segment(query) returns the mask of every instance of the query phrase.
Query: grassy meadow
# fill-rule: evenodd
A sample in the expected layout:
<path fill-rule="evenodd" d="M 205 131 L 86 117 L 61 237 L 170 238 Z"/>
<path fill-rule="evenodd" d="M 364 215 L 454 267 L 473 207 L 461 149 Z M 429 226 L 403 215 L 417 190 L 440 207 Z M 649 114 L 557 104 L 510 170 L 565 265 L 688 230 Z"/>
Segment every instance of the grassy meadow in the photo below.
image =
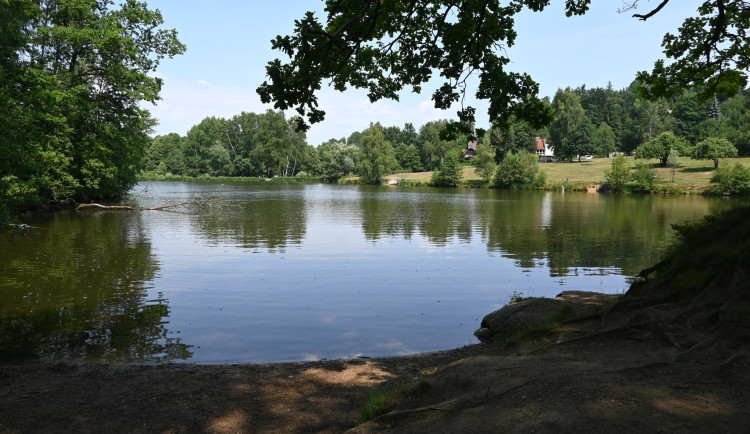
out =
<path fill-rule="evenodd" d="M 659 161 L 655 159 L 651 160 L 638 160 L 651 165 L 656 170 L 657 178 L 656 191 L 691 192 L 700 192 L 708 189 L 712 186 L 710 179 L 714 170 L 714 164 L 712 160 L 694 160 L 687 158 L 681 158 L 679 167 L 675 169 L 674 180 L 672 184 L 672 168 L 658 167 Z M 611 169 L 612 158 L 595 158 L 595 159 L 570 162 L 562 162 L 540 163 L 539 168 L 547 174 L 548 187 L 553 188 L 565 183 L 568 188 L 584 190 L 588 187 L 602 183 L 605 179 L 605 171 Z M 392 182 L 405 180 L 414 183 L 428 183 L 433 172 L 418 172 L 416 173 L 399 173 L 388 176 L 387 181 Z M 473 167 L 463 167 L 463 179 L 469 184 L 475 185 L 479 179 Z M 733 165 L 738 161 L 750 168 L 750 157 L 723 159 Z M 630 167 L 636 167 L 634 157 L 625 157 Z"/>

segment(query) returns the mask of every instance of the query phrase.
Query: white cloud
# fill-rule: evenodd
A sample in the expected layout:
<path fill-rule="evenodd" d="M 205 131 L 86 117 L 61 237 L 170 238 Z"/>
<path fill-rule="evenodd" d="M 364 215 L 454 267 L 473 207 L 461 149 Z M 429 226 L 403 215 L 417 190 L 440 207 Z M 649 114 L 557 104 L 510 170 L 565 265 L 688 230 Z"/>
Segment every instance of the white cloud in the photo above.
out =
<path fill-rule="evenodd" d="M 363 91 L 354 90 L 340 93 L 325 88 L 319 95 L 320 108 L 326 112 L 326 118 L 324 122 L 312 126 L 307 135 L 309 144 L 317 145 L 329 139 L 347 137 L 353 132 L 365 130 L 371 123 L 379 122 L 385 126 L 397 126 L 401 127 L 406 123 L 412 123 L 417 129 L 427 122 L 443 119 L 450 119 L 455 118 L 459 105 L 455 104 L 451 109 L 445 110 L 435 109 L 433 100 L 424 100 L 424 95 L 416 95 L 405 92 L 401 95 L 401 101 L 382 100 L 371 103 Z"/>
<path fill-rule="evenodd" d="M 411 123 L 418 129 L 424 124 L 431 121 L 455 118 L 458 104 L 447 110 L 434 109 L 434 102 L 423 95 L 417 95 L 405 92 L 401 95 L 401 101 L 382 100 L 371 103 L 364 91 L 356 90 L 337 92 L 332 89 L 324 88 L 319 95 L 319 107 L 326 112 L 326 120 L 319 124 L 312 125 L 307 134 L 308 143 L 316 146 L 329 139 L 347 137 L 354 132 L 366 129 L 371 123 L 378 122 L 385 126 L 402 126 L 406 123 Z M 187 80 L 163 77 L 162 100 L 155 106 L 145 106 L 159 121 L 159 125 L 155 128 L 156 134 L 162 135 L 174 132 L 184 136 L 192 126 L 200 123 L 205 117 L 218 117 L 229 118 L 244 111 L 262 113 L 273 106 L 261 104 L 253 86 L 217 85 L 205 79 Z M 289 118 L 297 113 L 290 109 L 286 114 Z M 478 115 L 482 114 L 480 109 Z"/>
<path fill-rule="evenodd" d="M 160 123 L 155 129 L 157 134 L 165 134 L 173 132 L 183 135 L 193 126 L 201 122 L 204 118 L 213 116 L 228 118 L 245 111 L 252 112 L 261 112 L 266 110 L 252 87 L 248 86 L 216 85 L 206 80 L 188 81 L 165 77 L 161 94 L 162 100 L 157 102 L 157 106 L 145 106 Z"/>

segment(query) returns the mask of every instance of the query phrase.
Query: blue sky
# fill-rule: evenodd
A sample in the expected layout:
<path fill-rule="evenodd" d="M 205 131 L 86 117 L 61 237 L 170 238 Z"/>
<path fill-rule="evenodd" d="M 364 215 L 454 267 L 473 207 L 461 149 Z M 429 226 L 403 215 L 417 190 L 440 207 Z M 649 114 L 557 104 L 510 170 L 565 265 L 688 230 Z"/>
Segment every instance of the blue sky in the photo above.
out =
<path fill-rule="evenodd" d="M 184 136 L 190 128 L 208 116 L 230 117 L 241 112 L 263 112 L 273 106 L 262 104 L 254 89 L 265 80 L 265 64 L 281 54 L 272 50 L 270 42 L 276 35 L 286 35 L 292 31 L 295 19 L 300 19 L 307 10 L 322 11 L 323 0 L 285 0 L 278 2 L 251 0 L 147 0 L 149 8 L 161 10 L 167 28 L 176 28 L 181 41 L 188 46 L 185 54 L 162 62 L 157 73 L 165 82 L 158 106 L 147 106 L 160 123 L 155 129 L 156 134 L 177 133 Z M 617 10 L 623 3 L 619 0 L 597 0 L 584 17 L 565 18 L 562 0 L 555 0 L 542 14 L 526 11 L 516 18 L 517 41 L 508 51 L 512 70 L 529 73 L 540 85 L 540 95 L 552 97 L 558 88 L 575 87 L 585 84 L 590 88 L 607 86 L 609 81 L 617 89 L 628 87 L 639 70 L 650 70 L 654 61 L 662 56 L 660 45 L 665 32 L 675 32 L 686 17 L 693 15 L 702 0 L 683 0 L 671 2 L 658 14 L 644 23 L 631 17 L 632 13 L 618 14 Z M 421 95 L 403 91 L 399 102 L 384 100 L 371 104 L 364 91 L 352 90 L 342 93 L 324 87 L 319 98 L 321 108 L 327 112 L 326 120 L 308 130 L 308 144 L 317 145 L 331 138 L 348 137 L 352 132 L 364 130 L 371 122 L 401 126 L 408 121 L 418 127 L 431 120 L 455 118 L 456 109 L 438 111 L 431 105 L 430 96 L 440 81 L 424 86 Z M 478 126 L 487 127 L 486 103 L 472 104 L 469 99 L 466 104 L 478 107 Z M 644 13 L 660 2 L 654 0 L 641 0 L 640 12 Z"/>

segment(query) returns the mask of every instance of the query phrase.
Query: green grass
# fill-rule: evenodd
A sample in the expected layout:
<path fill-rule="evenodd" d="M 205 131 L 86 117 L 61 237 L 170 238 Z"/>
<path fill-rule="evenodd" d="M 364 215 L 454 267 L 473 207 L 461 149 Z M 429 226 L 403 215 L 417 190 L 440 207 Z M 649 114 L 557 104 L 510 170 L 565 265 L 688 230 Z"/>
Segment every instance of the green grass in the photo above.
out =
<path fill-rule="evenodd" d="M 710 179 L 714 170 L 713 160 L 694 160 L 684 157 L 680 158 L 680 167 L 675 169 L 675 183 L 671 182 L 672 168 L 658 167 L 659 160 L 638 160 L 652 166 L 656 172 L 657 178 L 656 191 L 668 193 L 673 192 L 696 192 L 705 190 L 711 187 Z M 608 158 L 596 158 L 591 160 L 567 162 L 540 163 L 540 170 L 544 170 L 547 174 L 549 184 L 561 183 L 565 180 L 574 186 L 582 186 L 598 184 L 605 180 L 605 171 L 611 169 L 612 159 Z M 740 162 L 746 166 L 750 166 L 750 157 L 728 159 L 731 163 Z M 629 167 L 635 167 L 636 160 L 632 157 L 625 157 Z"/>
<path fill-rule="evenodd" d="M 368 402 L 359 409 L 359 419 L 360 423 L 365 423 L 385 413 L 388 409 L 399 397 L 411 392 L 428 390 L 433 386 L 428 375 L 421 375 L 416 384 L 407 384 L 400 386 L 395 386 L 388 388 L 381 388 L 375 389 L 370 392 L 370 398 Z"/>
<path fill-rule="evenodd" d="M 503 338 L 503 343 L 507 345 L 526 339 L 538 336 L 550 330 L 559 326 L 565 320 L 573 317 L 574 313 L 570 307 L 562 307 L 545 319 L 542 323 L 535 326 L 530 326 L 513 334 Z"/>
<path fill-rule="evenodd" d="M 359 421 L 363 423 L 367 422 L 384 413 L 385 409 L 389 407 L 399 395 L 400 395 L 406 390 L 406 386 L 388 389 L 382 389 L 371 391 L 369 401 L 364 406 L 359 409 Z"/>
<path fill-rule="evenodd" d="M 605 181 L 605 171 L 611 170 L 612 158 L 595 158 L 590 160 L 566 162 L 539 163 L 539 168 L 547 174 L 547 189 L 558 190 L 564 186 L 566 190 L 575 191 L 586 191 L 588 187 L 598 185 Z M 712 160 L 694 160 L 684 157 L 680 157 L 680 167 L 675 169 L 675 183 L 671 182 L 672 172 L 671 168 L 658 167 L 659 160 L 638 160 L 652 166 L 656 172 L 657 181 L 653 192 L 670 194 L 675 193 L 699 193 L 709 191 L 712 187 L 710 179 L 714 172 L 714 165 Z M 387 180 L 405 181 L 406 185 L 427 185 L 433 172 L 417 172 L 415 173 L 399 173 L 388 176 Z M 477 176 L 474 167 L 463 167 L 463 184 L 472 187 L 486 187 L 486 183 Z M 732 164 L 739 162 L 750 168 L 750 157 L 739 158 L 725 159 Z M 633 157 L 625 157 L 629 167 L 634 168 L 636 161 Z"/>
<path fill-rule="evenodd" d="M 509 300 L 507 304 L 515 304 L 525 300 L 536 299 L 540 298 L 542 297 L 530 296 L 524 296 L 522 292 L 513 291 L 513 293 L 509 298 Z"/>

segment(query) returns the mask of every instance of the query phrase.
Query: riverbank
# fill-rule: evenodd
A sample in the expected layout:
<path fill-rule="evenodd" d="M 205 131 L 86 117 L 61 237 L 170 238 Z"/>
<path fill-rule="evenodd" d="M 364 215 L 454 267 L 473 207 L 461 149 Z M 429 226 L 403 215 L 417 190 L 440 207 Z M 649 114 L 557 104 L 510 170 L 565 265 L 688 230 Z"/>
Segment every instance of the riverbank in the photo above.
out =
<path fill-rule="evenodd" d="M 227 433 L 250 432 L 266 433 L 291 432 L 342 432 L 356 426 L 359 406 L 365 404 L 373 387 L 398 387 L 457 358 L 460 351 L 375 360 L 365 359 L 295 363 L 223 365 L 168 364 L 162 365 L 44 364 L 0 367 L 0 433 L 160 432 L 167 433 L 202 432 Z"/>
<path fill-rule="evenodd" d="M 653 193 L 664 194 L 719 194 L 713 192 L 715 185 L 710 181 L 715 169 L 712 160 L 702 160 L 682 159 L 679 167 L 674 169 L 657 166 L 658 160 L 640 160 L 651 165 L 656 175 Z M 595 158 L 581 161 L 540 163 L 539 168 L 547 174 L 546 190 L 595 191 L 605 181 L 605 171 L 611 170 L 612 158 Z M 202 176 L 197 178 L 172 175 L 161 175 L 154 173 L 143 173 L 140 178 L 140 182 L 159 181 L 237 182 L 312 183 L 321 182 L 317 177 L 278 177 L 274 178 L 238 177 L 218 177 Z M 429 172 L 398 173 L 386 176 L 383 182 L 387 185 L 428 186 L 433 173 Z M 471 188 L 486 187 L 487 183 L 480 178 L 473 167 L 466 166 L 462 170 L 462 186 Z M 726 159 L 732 164 L 739 163 L 750 168 L 750 157 Z M 356 177 L 342 179 L 338 182 L 345 184 L 355 184 L 359 182 Z M 636 162 L 633 157 L 625 157 L 629 167 L 634 167 Z"/>
<path fill-rule="evenodd" d="M 595 334 L 601 318 L 566 323 L 511 344 L 486 343 L 444 352 L 392 358 L 268 364 L 210 365 L 160 365 L 46 364 L 0 367 L 0 433 L 53 432 L 269 433 L 282 432 L 457 432 L 746 432 L 750 427 L 750 365 L 745 358 L 736 358 L 724 366 L 715 362 L 715 352 L 699 352 L 679 363 L 670 361 L 676 350 L 665 338 L 635 330 Z M 376 409 L 376 419 L 361 425 L 359 412 L 378 392 L 395 391 Z M 613 324 L 627 319 L 621 314 L 611 317 Z"/>

